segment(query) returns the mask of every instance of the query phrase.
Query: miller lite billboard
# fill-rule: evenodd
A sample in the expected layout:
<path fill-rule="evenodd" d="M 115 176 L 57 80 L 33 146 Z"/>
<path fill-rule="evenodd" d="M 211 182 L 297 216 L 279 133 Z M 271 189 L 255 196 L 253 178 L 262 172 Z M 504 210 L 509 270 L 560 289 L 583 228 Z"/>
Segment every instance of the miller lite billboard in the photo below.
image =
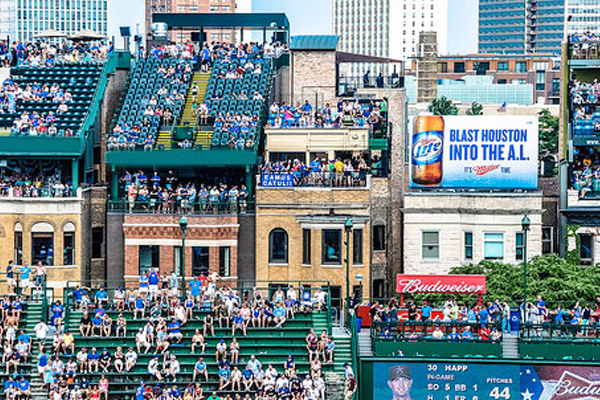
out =
<path fill-rule="evenodd" d="M 410 119 L 408 133 L 410 140 L 410 188 L 489 189 L 523 189 L 534 190 L 538 188 L 538 116 L 447 116 L 419 115 Z"/>

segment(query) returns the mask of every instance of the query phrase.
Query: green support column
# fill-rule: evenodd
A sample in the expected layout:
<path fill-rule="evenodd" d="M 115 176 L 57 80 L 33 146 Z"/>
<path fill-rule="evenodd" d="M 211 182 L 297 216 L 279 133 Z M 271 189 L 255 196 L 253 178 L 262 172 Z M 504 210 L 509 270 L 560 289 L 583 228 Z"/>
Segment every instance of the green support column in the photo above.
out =
<path fill-rule="evenodd" d="M 251 199 L 254 191 L 254 187 L 252 183 L 253 182 L 253 178 L 251 170 L 251 167 L 248 165 L 246 165 L 246 185 L 249 195 L 249 200 Z"/>
<path fill-rule="evenodd" d="M 79 160 L 80 159 L 76 158 L 72 160 L 72 181 L 73 193 L 76 197 L 77 194 L 79 177 Z"/>
<path fill-rule="evenodd" d="M 114 165 L 113 165 L 111 169 L 111 199 L 114 201 L 118 200 L 118 175 Z"/>

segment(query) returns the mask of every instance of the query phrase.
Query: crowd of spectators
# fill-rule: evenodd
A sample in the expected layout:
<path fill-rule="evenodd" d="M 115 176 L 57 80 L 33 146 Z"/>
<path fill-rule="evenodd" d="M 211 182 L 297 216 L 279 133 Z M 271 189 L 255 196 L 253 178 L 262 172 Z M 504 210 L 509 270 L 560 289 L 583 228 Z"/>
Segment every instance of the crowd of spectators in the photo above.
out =
<path fill-rule="evenodd" d="M 62 169 L 59 163 L 51 162 L 24 161 L 16 165 L 12 165 L 4 171 L 0 178 L 0 196 L 15 197 L 70 197 L 74 195 L 70 182 L 64 182 Z"/>
<path fill-rule="evenodd" d="M 573 176 L 572 187 L 579 192 L 579 196 L 583 198 L 591 192 L 600 192 L 600 154 L 596 148 L 592 147 L 575 147 L 573 151 Z"/>
<path fill-rule="evenodd" d="M 4 40 L 0 42 L 0 61 L 4 67 L 26 66 L 51 68 L 58 62 L 89 62 L 105 60 L 114 49 L 112 42 L 106 42 L 102 41 L 98 42 L 74 42 L 63 40 L 59 43 L 40 40 L 32 42 L 18 40 L 11 43 Z"/>
<path fill-rule="evenodd" d="M 127 199 L 127 205 L 129 212 L 140 211 L 155 213 L 218 213 L 224 211 L 245 213 L 247 209 L 249 193 L 245 185 L 229 185 L 224 183 L 214 184 L 196 183 L 192 181 L 186 182 L 180 182 L 174 172 L 170 171 L 163 178 L 156 170 L 149 178 L 142 169 L 132 174 L 127 170 L 121 179 L 124 186 Z"/>
<path fill-rule="evenodd" d="M 396 299 L 391 299 L 386 305 L 376 302 L 372 304 L 369 310 L 370 317 L 374 323 L 377 335 L 382 339 L 390 339 L 399 338 L 414 341 L 426 339 L 445 340 L 454 342 L 479 340 L 484 341 L 500 341 L 504 333 L 510 333 L 511 308 L 508 304 L 497 299 L 486 304 L 470 306 L 469 305 L 459 306 L 454 298 L 447 300 L 440 308 L 438 315 L 434 315 L 434 307 L 425 300 L 420 307 L 412 300 L 401 306 Z"/>
<path fill-rule="evenodd" d="M 64 325 L 65 306 L 58 300 L 50 307 L 51 319 L 50 326 L 40 322 L 38 338 L 42 341 L 52 338 L 52 351 L 48 352 L 42 347 L 37 353 L 38 371 L 51 395 L 57 393 L 63 398 L 85 391 L 88 397 L 95 393 L 106 398 L 110 392 L 110 383 L 104 375 L 115 372 L 125 374 L 134 370 L 140 355 L 149 353 L 153 355 L 146 367 L 148 380 L 156 382 L 151 385 L 142 381 L 136 391 L 136 400 L 166 396 L 172 399 L 197 399 L 206 398 L 203 388 L 203 382 L 218 380 L 218 390 L 239 393 L 234 396 L 225 394 L 225 399 L 242 398 L 265 399 L 270 398 L 289 399 L 293 398 L 325 400 L 325 383 L 322 371 L 323 365 L 333 363 L 335 344 L 325 330 L 318 336 L 312 329 L 306 337 L 306 348 L 310 363 L 308 370 L 301 370 L 291 354 L 282 365 L 264 364 L 260 361 L 260 354 L 239 357 L 243 346 L 236 340 L 239 335 L 246 336 L 248 329 L 279 329 L 289 320 L 293 320 L 298 313 L 306 313 L 327 308 L 327 293 L 318 288 L 311 297 L 302 296 L 303 288 L 277 288 L 270 297 L 257 289 L 240 292 L 225 285 L 219 285 L 220 277 L 216 273 L 195 277 L 189 284 L 189 294 L 184 300 L 178 299 L 180 284 L 176 271 L 164 275 L 152 270 L 141 275 L 138 287 L 119 287 L 111 293 L 102 285 L 96 289 L 77 286 L 70 294 L 75 308 L 83 312 L 79 327 L 82 338 L 94 336 L 112 338 L 135 337 L 135 345 L 125 349 L 119 346 L 112 354 L 109 349 L 83 348 L 76 353 L 76 338 Z M 191 378 L 182 376 L 181 366 L 176 353 L 170 348 L 175 345 L 187 348 L 191 354 L 199 354 Z M 196 329 L 191 339 L 183 337 L 182 329 L 190 320 L 202 318 L 202 329 Z M 216 326 L 231 330 L 231 336 L 218 341 L 216 345 L 207 345 L 206 338 L 215 337 Z M 145 320 L 144 326 L 131 332 L 122 313 L 133 312 L 133 320 Z M 207 362 L 213 357 L 219 371 L 211 371 Z M 110 316 L 108 310 L 119 312 L 115 321 Z M 90 382 L 81 374 L 94 374 Z M 185 388 L 175 384 L 182 381 L 188 382 Z M 348 365 L 346 375 L 353 374 Z M 217 392 L 212 392 L 212 398 L 217 399 Z"/>
<path fill-rule="evenodd" d="M 574 58 L 587 58 L 594 57 L 596 58 L 600 56 L 600 42 L 599 37 L 596 33 L 587 31 L 583 33 L 576 33 L 572 34 L 569 38 L 570 41 L 572 54 Z"/>
<path fill-rule="evenodd" d="M 587 32 L 580 33 L 582 34 L 576 32 L 570 36 L 570 41 L 575 42 L 596 41 L 600 40 L 600 37 L 595 33 L 588 31 Z"/>
<path fill-rule="evenodd" d="M 259 124 L 259 120 L 257 115 L 250 116 L 237 114 L 230 114 L 228 113 L 224 115 L 220 113 L 215 119 L 214 125 L 215 131 L 221 133 L 226 132 L 228 135 L 226 146 L 230 148 L 239 149 L 250 148 L 254 148 L 255 144 L 255 132 Z"/>
<path fill-rule="evenodd" d="M 262 175 L 279 174 L 287 174 L 293 176 L 293 186 L 300 186 L 344 187 L 362 187 L 366 186 L 367 180 L 367 176 L 371 170 L 371 163 L 367 162 L 364 156 L 357 156 L 349 158 L 339 158 L 328 160 L 317 157 L 308 164 L 297 159 L 284 161 L 266 162 L 261 169 Z M 378 168 L 378 162 L 376 158 L 374 168 Z"/>
<path fill-rule="evenodd" d="M 367 127 L 374 133 L 380 133 L 387 117 L 387 102 L 385 99 L 380 102 L 371 101 L 366 104 L 361 103 L 357 100 L 346 100 L 340 99 L 334 109 L 328 104 L 316 108 L 307 100 L 302 104 L 298 103 L 294 106 L 283 103 L 282 104 L 274 103 L 269 107 L 269 119 L 266 127 L 277 128 L 330 128 L 355 127 L 360 128 Z"/>

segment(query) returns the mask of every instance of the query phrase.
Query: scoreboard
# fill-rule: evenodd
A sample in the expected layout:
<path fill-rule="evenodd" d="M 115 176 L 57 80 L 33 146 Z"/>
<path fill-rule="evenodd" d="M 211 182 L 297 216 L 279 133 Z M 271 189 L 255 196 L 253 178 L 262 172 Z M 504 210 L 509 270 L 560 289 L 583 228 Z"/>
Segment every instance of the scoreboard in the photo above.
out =
<path fill-rule="evenodd" d="M 484 363 L 406 362 L 399 360 L 395 362 L 374 362 L 373 367 L 373 399 L 380 400 L 402 399 L 407 400 L 556 400 L 563 399 L 600 400 L 600 366 L 587 366 L 577 365 Z"/>

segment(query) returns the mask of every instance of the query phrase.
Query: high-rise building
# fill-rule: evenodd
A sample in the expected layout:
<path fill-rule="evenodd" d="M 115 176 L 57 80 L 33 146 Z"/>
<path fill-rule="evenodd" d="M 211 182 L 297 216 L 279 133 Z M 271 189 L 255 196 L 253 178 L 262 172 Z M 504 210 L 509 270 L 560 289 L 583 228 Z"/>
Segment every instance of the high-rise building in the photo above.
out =
<path fill-rule="evenodd" d="M 479 0 L 479 53 L 502 53 L 506 54 L 543 53 L 551 52 L 556 54 L 560 52 L 560 45 L 564 36 L 565 0 Z"/>
<path fill-rule="evenodd" d="M 211 12 L 218 13 L 251 12 L 251 0 L 146 0 L 146 32 L 150 32 L 150 26 L 152 22 L 152 15 L 155 13 L 207 13 Z M 216 30 L 213 29 L 206 32 L 208 41 L 223 41 L 228 42 L 235 40 L 233 33 L 230 29 Z M 178 41 L 189 40 L 191 32 L 174 32 L 172 38 Z"/>
<path fill-rule="evenodd" d="M 103 35 L 107 35 L 108 0 L 92 0 L 80 1 L 58 0 L 33 1 L 13 0 L 0 0 L 0 37 L 4 38 L 8 36 L 11 40 L 32 40 L 37 33 L 50 29 L 56 30 L 67 35 L 72 35 L 83 30 L 91 30 Z"/>
<path fill-rule="evenodd" d="M 571 35 L 575 33 L 581 33 L 589 31 L 597 33 L 600 28 L 600 0 L 566 0 L 567 18 L 567 34 Z"/>
<path fill-rule="evenodd" d="M 403 60 L 417 55 L 419 35 L 421 31 L 433 31 L 437 33 L 439 52 L 445 54 L 447 45 L 448 0 L 333 0 L 333 19 L 334 33 L 340 36 L 340 50 L 345 52 L 389 58 L 399 60 Z M 368 68 L 373 70 L 372 66 L 363 66 L 356 64 L 351 68 L 356 69 Z M 357 69 L 351 73 L 360 73 Z"/>

